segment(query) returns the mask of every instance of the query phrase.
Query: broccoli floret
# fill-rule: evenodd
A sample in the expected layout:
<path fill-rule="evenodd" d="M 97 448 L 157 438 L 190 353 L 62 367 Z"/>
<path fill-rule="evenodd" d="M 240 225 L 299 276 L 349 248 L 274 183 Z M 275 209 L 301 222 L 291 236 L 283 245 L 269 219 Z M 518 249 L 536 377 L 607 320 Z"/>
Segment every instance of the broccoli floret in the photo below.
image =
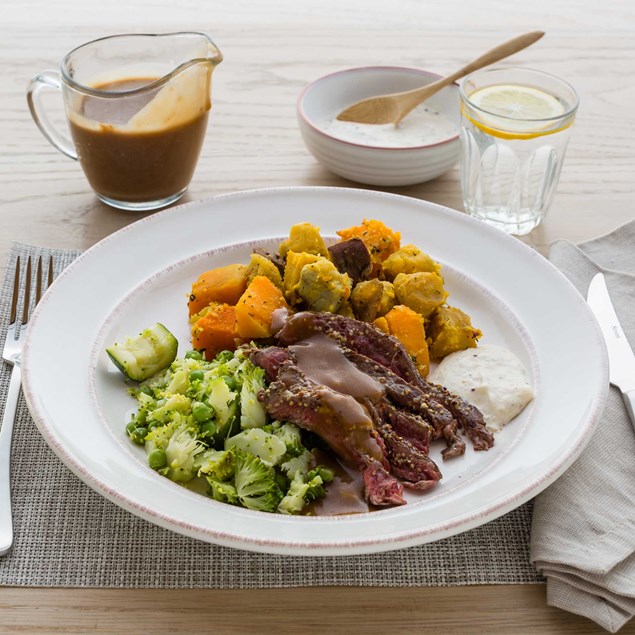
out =
<path fill-rule="evenodd" d="M 258 399 L 258 393 L 265 388 L 265 373 L 263 369 L 255 365 L 247 359 L 241 364 L 240 371 L 240 377 L 242 380 L 242 386 L 240 394 L 241 417 L 240 420 L 241 429 L 262 427 L 266 422 L 266 412 L 263 404 Z"/>
<path fill-rule="evenodd" d="M 256 456 L 244 452 L 234 447 L 233 451 L 236 461 L 236 466 L 234 482 L 238 498 L 243 506 L 250 509 L 269 512 L 275 511 L 283 497 L 283 493 L 276 482 L 275 470 Z"/>
<path fill-rule="evenodd" d="M 306 482 L 307 488 L 305 495 L 305 501 L 310 502 L 322 498 L 326 495 L 326 491 L 324 487 L 324 483 L 322 477 L 319 475 L 315 475 Z"/>
<path fill-rule="evenodd" d="M 177 393 L 185 395 L 189 386 L 188 376 L 188 372 L 185 368 L 181 368 L 173 374 L 169 384 L 166 389 L 167 392 L 172 394 Z"/>
<path fill-rule="evenodd" d="M 145 448 L 149 459 L 156 456 L 155 450 L 163 450 L 165 454 L 165 466 L 157 470 L 175 482 L 186 482 L 192 479 L 196 474 L 196 459 L 204 451 L 205 447 L 196 438 L 194 433 L 183 423 L 171 422 L 163 426 L 157 427 L 149 432 L 145 440 Z"/>
<path fill-rule="evenodd" d="M 308 485 L 304 481 L 301 474 L 298 471 L 293 478 L 289 487 L 287 494 L 283 497 L 278 506 L 278 511 L 285 514 L 297 514 L 306 506 L 307 502 L 305 499 L 305 495 L 308 489 Z"/>
<path fill-rule="evenodd" d="M 278 437 L 259 428 L 251 428 L 235 435 L 225 440 L 225 448 L 226 450 L 236 447 L 246 452 L 254 455 L 258 457 L 265 463 L 270 466 L 276 465 L 285 455 L 287 450 L 285 445 Z"/>
<path fill-rule="evenodd" d="M 286 452 L 289 457 L 296 457 L 301 455 L 305 450 L 302 442 L 300 430 L 295 424 L 274 422 L 272 431 L 274 435 L 284 442 L 286 448 Z"/>
<path fill-rule="evenodd" d="M 211 497 L 218 501 L 236 505 L 240 502 L 235 486 L 230 483 L 217 481 L 210 477 L 206 477 L 209 485 L 208 492 Z"/>
<path fill-rule="evenodd" d="M 191 409 L 191 401 L 187 396 L 176 393 L 171 395 L 162 403 L 162 401 L 157 402 L 158 407 L 149 413 L 153 419 L 162 423 L 166 423 L 170 421 L 175 421 L 179 419 L 175 414 L 181 414 L 186 415 L 190 413 Z"/>
<path fill-rule="evenodd" d="M 232 435 L 236 430 L 237 393 L 231 391 L 226 382 L 220 376 L 209 383 L 209 391 L 208 404 L 213 408 L 215 415 L 214 421 L 217 428 L 214 438 L 215 444 L 221 447 L 224 439 Z"/>
<path fill-rule="evenodd" d="M 310 480 L 316 476 L 320 476 L 324 483 L 329 483 L 333 481 L 335 475 L 334 471 L 330 468 L 320 465 L 319 465 L 307 473 L 307 479 Z"/>
<path fill-rule="evenodd" d="M 217 481 L 226 481 L 232 478 L 234 474 L 235 465 L 235 461 L 233 453 L 223 450 L 220 451 L 211 449 L 204 452 L 197 457 L 195 468 L 197 466 L 199 476 L 203 475 Z"/>
<path fill-rule="evenodd" d="M 157 449 L 166 450 L 170 437 L 174 434 L 175 428 L 175 424 L 171 422 L 171 423 L 156 427 L 148 433 L 145 439 L 145 448 L 148 455 L 154 450 Z"/>
<path fill-rule="evenodd" d="M 296 457 L 294 457 L 280 464 L 280 468 L 286 473 L 289 478 L 293 478 L 296 473 L 307 474 L 314 458 L 312 454 L 307 449 L 303 453 Z"/>
<path fill-rule="evenodd" d="M 159 391 L 166 388 L 171 378 L 171 372 L 169 367 L 150 378 L 146 380 L 139 385 L 139 391 L 148 390 L 150 391 L 156 396 Z"/>
<path fill-rule="evenodd" d="M 287 514 L 296 514 L 301 512 L 307 504 L 325 496 L 326 492 L 324 488 L 322 478 L 318 473 L 307 481 L 301 472 L 296 472 L 292 480 L 286 495 L 283 498 L 279 504 L 278 511 Z"/>
<path fill-rule="evenodd" d="M 197 456 L 204 451 L 205 446 L 197 440 L 194 434 L 185 426 L 180 426 L 175 431 L 173 435 L 171 436 L 165 449 L 167 461 L 167 466 L 164 468 L 166 476 L 172 480 L 178 482 L 186 482 L 192 479 L 196 474 L 196 470 L 195 465 Z"/>
<path fill-rule="evenodd" d="M 216 356 L 214 361 L 220 364 L 224 364 L 229 362 L 233 360 L 235 356 L 234 352 L 228 350 L 224 350 L 219 352 Z"/>

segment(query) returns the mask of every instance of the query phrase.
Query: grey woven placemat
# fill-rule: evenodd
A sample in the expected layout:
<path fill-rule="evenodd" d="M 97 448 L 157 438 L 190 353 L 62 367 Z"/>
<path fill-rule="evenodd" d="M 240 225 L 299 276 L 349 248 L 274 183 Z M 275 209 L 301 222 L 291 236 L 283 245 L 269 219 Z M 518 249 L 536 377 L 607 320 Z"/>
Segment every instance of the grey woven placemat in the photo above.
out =
<path fill-rule="evenodd" d="M 488 524 L 460 535 L 430 544 L 382 554 L 339 557 L 296 557 L 255 554 L 212 545 L 182 536 L 149 523 L 116 506 L 92 490 L 72 474 L 56 457 L 41 438 L 21 397 L 15 427 L 11 466 L 14 509 L 15 542 L 12 552 L 0 560 L 0 585 L 85 587 L 246 588 L 311 586 L 446 586 L 481 584 L 535 583 L 544 581 L 529 561 L 529 538 L 533 503 L 529 503 Z M 8 320 L 12 272 L 17 255 L 54 255 L 56 272 L 68 265 L 79 252 L 53 251 L 14 243 L 0 295 L 0 343 L 4 344 Z M 3 363 L 0 369 L 0 404 L 4 404 L 11 368 Z"/>

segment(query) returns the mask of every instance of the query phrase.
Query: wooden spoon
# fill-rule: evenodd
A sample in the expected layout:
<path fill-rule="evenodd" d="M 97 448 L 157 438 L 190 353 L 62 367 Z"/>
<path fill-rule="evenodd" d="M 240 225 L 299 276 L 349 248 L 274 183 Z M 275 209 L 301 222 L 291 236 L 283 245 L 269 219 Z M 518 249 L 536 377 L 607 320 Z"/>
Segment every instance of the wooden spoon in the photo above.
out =
<path fill-rule="evenodd" d="M 511 39 L 489 51 L 452 74 L 418 89 L 367 98 L 356 103 L 342 111 L 337 117 L 338 120 L 372 124 L 398 124 L 411 110 L 434 94 L 455 81 L 473 72 L 503 59 L 529 46 L 538 40 L 545 34 L 541 31 L 534 31 Z"/>

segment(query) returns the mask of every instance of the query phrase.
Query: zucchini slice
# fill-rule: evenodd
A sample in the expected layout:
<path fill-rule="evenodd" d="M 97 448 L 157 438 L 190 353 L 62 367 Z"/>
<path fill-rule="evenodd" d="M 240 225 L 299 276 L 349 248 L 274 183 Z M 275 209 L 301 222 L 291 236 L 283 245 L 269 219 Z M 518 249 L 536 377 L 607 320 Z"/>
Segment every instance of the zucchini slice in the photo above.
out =
<path fill-rule="evenodd" d="M 164 325 L 157 323 L 153 327 L 143 330 L 137 337 L 128 337 L 124 343 L 116 343 L 106 349 L 107 354 L 120 371 L 128 378 L 135 381 L 143 381 L 168 367 L 176 358 L 178 347 L 178 343 L 175 337 Z"/>

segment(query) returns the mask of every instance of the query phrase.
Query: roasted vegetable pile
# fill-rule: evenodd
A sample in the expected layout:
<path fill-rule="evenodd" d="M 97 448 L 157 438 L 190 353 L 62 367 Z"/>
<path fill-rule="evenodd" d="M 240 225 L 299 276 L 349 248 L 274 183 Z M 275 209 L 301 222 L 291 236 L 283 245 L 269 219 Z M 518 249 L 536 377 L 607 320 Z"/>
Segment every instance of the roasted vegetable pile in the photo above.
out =
<path fill-rule="evenodd" d="M 194 283 L 188 306 L 192 328 L 192 345 L 210 361 L 223 349 L 235 350 L 242 343 L 272 337 L 274 313 L 281 308 L 290 313 L 302 310 L 323 311 L 342 315 L 370 323 L 400 340 L 414 360 L 421 375 L 428 376 L 430 359 L 438 360 L 453 352 L 476 346 L 482 331 L 473 327 L 469 315 L 447 303 L 448 294 L 444 287 L 441 265 L 413 244 L 401 246 L 401 236 L 377 220 L 364 220 L 360 225 L 337 231 L 340 240 L 327 248 L 318 228 L 310 223 L 300 223 L 292 227 L 288 238 L 280 244 L 276 253 L 260 251 L 253 253 L 249 264 L 234 264 L 204 272 Z"/>

